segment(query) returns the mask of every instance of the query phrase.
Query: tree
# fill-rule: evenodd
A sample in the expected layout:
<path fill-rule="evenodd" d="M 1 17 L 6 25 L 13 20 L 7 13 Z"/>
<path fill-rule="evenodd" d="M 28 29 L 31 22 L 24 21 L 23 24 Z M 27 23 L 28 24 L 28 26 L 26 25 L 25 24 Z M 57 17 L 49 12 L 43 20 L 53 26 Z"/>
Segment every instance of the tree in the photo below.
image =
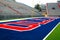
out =
<path fill-rule="evenodd" d="M 41 8 L 39 4 L 36 4 L 34 8 L 38 10 L 40 13 L 41 9 Z"/>

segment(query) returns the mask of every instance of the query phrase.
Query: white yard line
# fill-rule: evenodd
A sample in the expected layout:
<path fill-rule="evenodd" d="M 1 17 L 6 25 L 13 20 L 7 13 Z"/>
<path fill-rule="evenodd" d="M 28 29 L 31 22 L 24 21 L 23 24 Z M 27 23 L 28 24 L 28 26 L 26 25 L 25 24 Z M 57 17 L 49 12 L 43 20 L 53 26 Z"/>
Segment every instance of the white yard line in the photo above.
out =
<path fill-rule="evenodd" d="M 52 29 L 53 30 L 49 32 L 47 36 L 44 36 L 46 37 L 42 40 L 46 40 L 46 39 L 56 28 L 60 23 L 60 22 Z"/>

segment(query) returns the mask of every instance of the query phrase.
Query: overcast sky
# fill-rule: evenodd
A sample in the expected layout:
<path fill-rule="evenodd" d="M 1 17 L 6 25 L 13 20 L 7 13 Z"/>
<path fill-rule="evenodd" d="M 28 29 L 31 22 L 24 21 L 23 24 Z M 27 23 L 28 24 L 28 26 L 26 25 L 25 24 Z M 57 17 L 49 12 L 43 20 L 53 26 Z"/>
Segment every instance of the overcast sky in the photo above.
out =
<path fill-rule="evenodd" d="M 35 4 L 39 3 L 40 4 L 44 4 L 53 2 L 57 2 L 57 0 L 15 0 L 18 2 L 23 3 L 32 7 L 34 7 Z"/>

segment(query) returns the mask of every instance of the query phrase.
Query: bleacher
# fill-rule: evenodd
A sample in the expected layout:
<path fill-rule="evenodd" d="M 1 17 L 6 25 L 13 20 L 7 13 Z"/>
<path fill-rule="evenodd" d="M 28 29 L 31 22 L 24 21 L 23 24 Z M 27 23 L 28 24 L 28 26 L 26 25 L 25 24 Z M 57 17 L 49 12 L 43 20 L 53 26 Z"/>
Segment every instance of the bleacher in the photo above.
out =
<path fill-rule="evenodd" d="M 13 18 L 18 18 L 25 17 L 38 16 L 42 16 L 41 13 L 40 13 L 35 9 L 24 4 L 16 2 L 12 0 L 8 1 L 10 0 L 0 0 L 0 10 L 2 10 L 2 12 L 0 12 L 0 15 L 5 16 L 3 18 L 5 19 L 9 19 L 7 17 L 11 16 L 9 17 Z M 33 11 L 32 12 L 32 10 L 33 10 Z M 18 17 L 15 17 L 16 16 Z M 1 18 L 1 19 L 2 19 L 2 18 Z"/>

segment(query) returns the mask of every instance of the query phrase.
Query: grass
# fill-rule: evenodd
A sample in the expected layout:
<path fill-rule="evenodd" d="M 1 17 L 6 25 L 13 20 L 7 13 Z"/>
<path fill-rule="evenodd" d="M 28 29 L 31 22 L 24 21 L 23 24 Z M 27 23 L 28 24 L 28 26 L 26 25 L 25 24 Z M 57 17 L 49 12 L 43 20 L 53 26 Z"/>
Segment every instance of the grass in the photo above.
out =
<path fill-rule="evenodd" d="M 60 40 L 60 24 L 58 24 L 54 30 L 52 32 L 46 39 L 47 40 Z"/>

